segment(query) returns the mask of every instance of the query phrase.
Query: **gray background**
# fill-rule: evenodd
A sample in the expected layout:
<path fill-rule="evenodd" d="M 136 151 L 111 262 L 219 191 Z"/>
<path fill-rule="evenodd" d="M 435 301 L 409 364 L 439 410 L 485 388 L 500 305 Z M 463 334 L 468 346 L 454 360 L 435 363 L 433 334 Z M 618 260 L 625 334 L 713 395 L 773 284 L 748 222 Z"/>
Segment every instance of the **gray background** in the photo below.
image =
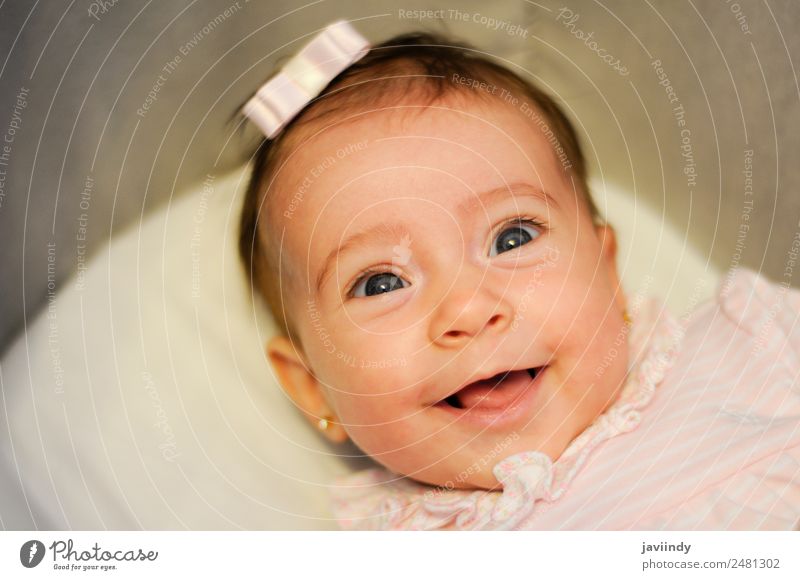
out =
<path fill-rule="evenodd" d="M 244 160 L 253 139 L 229 121 L 231 114 L 271 71 L 277 56 L 295 51 L 307 36 L 337 17 L 357 20 L 357 28 L 375 42 L 402 31 L 423 28 L 450 32 L 524 68 L 562 100 L 580 130 L 595 175 L 626 188 L 643 203 L 652 204 L 720 269 L 741 263 L 796 286 L 797 278 L 786 275 L 787 253 L 800 221 L 797 161 L 800 104 L 796 62 L 800 51 L 800 3 L 788 1 L 728 2 L 724 0 L 632 2 L 463 2 L 316 2 L 303 6 L 287 2 L 239 2 L 235 13 L 204 34 L 203 29 L 235 1 L 162 2 L 121 0 L 93 19 L 88 1 L 33 3 L 19 0 L 0 3 L 0 139 L 7 135 L 20 88 L 29 89 L 21 124 L 13 139 L 0 212 L 0 350 L 4 350 L 48 297 L 48 243 L 55 251 L 56 288 L 75 272 L 80 248 L 78 216 L 86 212 L 86 252 L 95 254 L 109 236 L 166 203 L 184 186 Z M 686 112 L 697 176 L 696 186 L 687 186 L 680 132 L 650 62 L 659 58 Z M 564 5 L 580 16 L 573 26 L 593 35 L 599 47 L 620 58 L 631 74 L 621 77 L 555 17 Z M 194 38 L 197 42 L 166 77 L 151 108 L 143 118 L 136 114 L 166 65 Z M 417 8 L 455 9 L 468 16 L 466 23 L 456 18 L 413 20 L 403 16 Z M 753 212 L 745 218 L 744 151 L 753 149 Z M 525 38 L 472 21 L 475 13 L 524 28 Z M 79 207 L 87 176 L 95 180 L 88 212 Z M 745 219 L 751 229 L 740 234 Z"/>

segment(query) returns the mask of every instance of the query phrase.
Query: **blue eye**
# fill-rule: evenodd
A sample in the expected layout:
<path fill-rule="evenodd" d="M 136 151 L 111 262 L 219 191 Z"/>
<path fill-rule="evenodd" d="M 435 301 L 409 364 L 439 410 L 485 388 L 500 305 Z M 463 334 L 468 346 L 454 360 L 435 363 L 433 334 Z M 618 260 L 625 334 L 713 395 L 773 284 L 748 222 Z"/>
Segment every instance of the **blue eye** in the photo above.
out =
<path fill-rule="evenodd" d="M 542 224 L 534 220 L 526 219 L 519 219 L 511 223 L 513 227 L 508 227 L 502 230 L 495 239 L 490 252 L 490 256 L 494 256 L 509 251 L 526 244 L 541 235 L 540 228 Z"/>
<path fill-rule="evenodd" d="M 391 272 L 379 272 L 369 276 L 370 272 L 366 272 L 356 283 L 351 292 L 353 297 L 368 297 L 390 292 L 406 287 L 402 278 Z"/>

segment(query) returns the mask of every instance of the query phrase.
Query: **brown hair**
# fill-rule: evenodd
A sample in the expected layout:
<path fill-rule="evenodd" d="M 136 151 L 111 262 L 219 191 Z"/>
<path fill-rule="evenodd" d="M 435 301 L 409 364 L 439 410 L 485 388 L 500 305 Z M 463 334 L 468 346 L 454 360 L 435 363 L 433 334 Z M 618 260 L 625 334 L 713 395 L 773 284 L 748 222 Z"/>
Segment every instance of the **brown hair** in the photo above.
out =
<path fill-rule="evenodd" d="M 541 115 L 535 118 L 553 147 L 564 169 L 570 172 L 593 220 L 598 220 L 599 213 L 589 194 L 585 162 L 575 130 L 553 98 L 514 72 L 494 62 L 468 44 L 455 42 L 439 34 L 419 32 L 394 37 L 374 47 L 361 59 L 346 69 L 330 82 L 325 89 L 291 120 L 274 139 L 263 139 L 254 155 L 252 172 L 246 193 L 240 222 L 239 250 L 249 281 L 264 298 L 281 331 L 294 340 L 300 340 L 291 321 L 284 316 L 285 307 L 277 281 L 280 257 L 275 244 L 265 244 L 259 233 L 259 223 L 265 219 L 270 222 L 270 197 L 275 198 L 275 179 L 282 166 L 300 143 L 300 127 L 347 110 L 374 109 L 384 102 L 395 104 L 402 99 L 423 98 L 429 106 L 445 96 L 484 96 L 489 99 L 498 99 L 490 91 L 480 90 L 480 84 L 504 88 L 514 95 L 528 98 Z M 453 81 L 467 78 L 469 83 Z"/>

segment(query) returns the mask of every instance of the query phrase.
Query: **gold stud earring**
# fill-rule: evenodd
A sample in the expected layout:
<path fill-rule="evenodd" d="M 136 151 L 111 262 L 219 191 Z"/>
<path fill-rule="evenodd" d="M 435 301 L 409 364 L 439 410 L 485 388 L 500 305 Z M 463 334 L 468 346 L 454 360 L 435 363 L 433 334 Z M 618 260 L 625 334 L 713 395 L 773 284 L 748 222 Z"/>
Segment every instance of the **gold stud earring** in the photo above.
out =
<path fill-rule="evenodd" d="M 633 322 L 626 308 L 623 311 L 623 318 L 625 323 L 629 325 Z"/>
<path fill-rule="evenodd" d="M 317 426 L 322 431 L 326 431 L 333 422 L 333 416 L 327 415 L 324 417 L 319 419 Z"/>

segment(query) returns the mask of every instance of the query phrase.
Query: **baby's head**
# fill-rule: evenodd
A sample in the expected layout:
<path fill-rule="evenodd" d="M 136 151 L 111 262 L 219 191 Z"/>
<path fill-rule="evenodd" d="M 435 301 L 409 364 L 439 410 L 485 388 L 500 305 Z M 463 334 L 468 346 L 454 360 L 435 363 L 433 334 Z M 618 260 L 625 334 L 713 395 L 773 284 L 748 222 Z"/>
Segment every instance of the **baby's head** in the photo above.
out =
<path fill-rule="evenodd" d="M 624 330 L 624 301 L 616 272 L 614 232 L 600 221 L 586 184 L 586 169 L 575 131 L 551 97 L 484 55 L 430 34 L 413 34 L 389 39 L 344 71 L 275 137 L 258 150 L 242 217 L 240 250 L 256 291 L 263 295 L 283 332 L 267 344 L 268 357 L 284 390 L 309 420 L 336 443 L 349 438 L 367 454 L 395 472 L 430 484 L 466 488 L 498 486 L 491 469 L 499 460 L 521 451 L 540 450 L 556 460 L 569 443 L 615 400 L 627 372 L 627 351 L 617 340 Z"/>

